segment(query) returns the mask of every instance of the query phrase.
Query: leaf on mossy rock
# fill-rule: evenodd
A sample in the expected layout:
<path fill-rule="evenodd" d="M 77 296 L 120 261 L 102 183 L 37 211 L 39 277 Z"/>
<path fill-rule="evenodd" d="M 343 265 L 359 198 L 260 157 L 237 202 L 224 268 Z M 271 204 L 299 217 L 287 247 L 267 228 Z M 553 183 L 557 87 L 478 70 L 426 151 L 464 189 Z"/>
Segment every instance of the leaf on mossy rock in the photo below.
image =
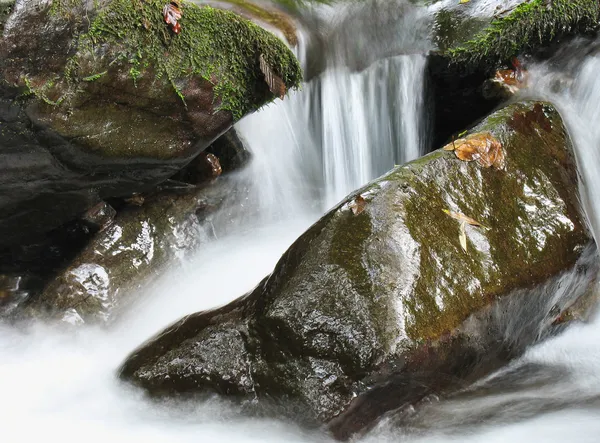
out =
<path fill-rule="evenodd" d="M 178 21 L 182 16 L 181 4 L 180 0 L 173 0 L 166 4 L 163 9 L 163 15 L 165 22 L 175 34 L 179 34 L 181 31 L 181 27 Z"/>
<path fill-rule="evenodd" d="M 358 195 L 355 199 L 349 206 L 352 211 L 354 215 L 357 215 L 364 211 L 364 210 L 366 206 L 366 200 L 360 195 Z"/>
<path fill-rule="evenodd" d="M 483 227 L 483 225 L 477 221 L 461 213 L 453 212 L 446 209 L 442 211 L 451 217 L 461 222 L 462 222 L 466 223 L 470 225 L 479 227 Z"/>
<path fill-rule="evenodd" d="M 461 222 L 460 226 L 459 241 L 462 248 L 466 253 L 467 251 L 467 243 L 466 232 L 465 228 L 466 224 L 465 222 Z"/>
<path fill-rule="evenodd" d="M 464 138 L 454 140 L 442 149 L 454 152 L 457 158 L 466 162 L 476 161 L 485 168 L 494 167 L 501 170 L 504 166 L 504 162 L 505 158 L 502 146 L 499 140 L 494 137 L 490 132 L 483 132 L 470 135 Z"/>
<path fill-rule="evenodd" d="M 286 92 L 286 88 L 285 84 L 281 78 L 274 73 L 272 68 L 266 61 L 262 53 L 259 57 L 259 62 L 260 68 L 263 74 L 264 74 L 265 80 L 271 92 L 278 97 L 283 100 Z"/>

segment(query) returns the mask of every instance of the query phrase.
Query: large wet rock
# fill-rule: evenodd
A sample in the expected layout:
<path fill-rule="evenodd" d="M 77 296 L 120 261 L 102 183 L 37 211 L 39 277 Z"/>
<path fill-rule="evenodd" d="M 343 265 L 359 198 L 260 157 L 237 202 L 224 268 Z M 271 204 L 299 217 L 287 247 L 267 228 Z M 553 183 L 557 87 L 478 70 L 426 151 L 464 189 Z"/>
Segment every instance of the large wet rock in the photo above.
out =
<path fill-rule="evenodd" d="M 550 104 L 529 102 L 512 105 L 491 115 L 472 131 L 500 141 L 505 159 L 490 168 L 457 159 L 454 153 L 441 150 L 396 169 L 349 196 L 301 236 L 282 257 L 274 271 L 250 293 L 219 309 L 188 315 L 140 347 L 126 360 L 119 375 L 154 394 L 169 395 L 214 392 L 269 407 L 275 404 L 296 419 L 314 423 L 327 423 L 334 436 L 343 439 L 367 427 L 389 410 L 413 404 L 432 392 L 440 395 L 476 379 L 510 360 L 549 331 L 574 302 L 590 295 L 589 288 L 598 268 L 594 245 L 579 203 L 577 172 L 568 135 L 556 110 Z M 466 226 L 462 247 L 460 216 L 469 216 L 486 227 Z"/>
<path fill-rule="evenodd" d="M 432 94 L 435 98 L 436 143 L 444 142 L 454 132 L 468 126 L 497 107 L 503 97 L 486 97 L 485 84 L 498 68 L 510 67 L 512 58 L 521 55 L 539 55 L 550 46 L 571 35 L 583 34 L 598 29 L 600 9 L 599 3 L 594 0 L 474 0 L 466 2 L 439 0 L 429 7 L 434 15 L 433 33 L 432 38 L 437 50 L 432 52 L 428 69 L 433 89 Z"/>
<path fill-rule="evenodd" d="M 132 1 L 128 0 L 73 1 L 61 0 L 19 0 L 13 5 L 0 4 L 0 25 L 3 29 L 0 47 L 0 245 L 17 244 L 30 239 L 33 234 L 50 231 L 106 198 L 146 191 L 176 173 L 237 120 L 274 98 L 259 67 L 261 54 L 276 75 L 280 76 L 288 89 L 297 86 L 301 77 L 298 62 L 285 44 L 269 32 L 231 12 L 183 2 L 180 33 L 176 33 L 163 21 L 163 0 Z"/>
<path fill-rule="evenodd" d="M 119 212 L 115 219 L 106 223 L 90 240 L 86 247 L 37 294 L 32 294 L 20 309 L 15 309 L 12 316 L 19 319 L 41 318 L 45 320 L 58 320 L 73 324 L 102 324 L 112 321 L 151 286 L 167 267 L 182 263 L 203 245 L 214 238 L 214 230 L 209 219 L 231 195 L 233 183 L 229 180 L 220 178 L 215 184 L 196 189 L 191 187 L 176 190 L 172 189 L 145 197 L 140 197 Z"/>

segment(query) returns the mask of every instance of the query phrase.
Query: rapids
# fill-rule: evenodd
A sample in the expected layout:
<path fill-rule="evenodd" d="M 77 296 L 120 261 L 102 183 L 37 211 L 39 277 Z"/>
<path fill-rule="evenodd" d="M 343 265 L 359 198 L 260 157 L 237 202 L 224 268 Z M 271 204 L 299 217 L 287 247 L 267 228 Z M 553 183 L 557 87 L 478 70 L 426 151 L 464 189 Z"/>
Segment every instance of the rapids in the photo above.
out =
<path fill-rule="evenodd" d="M 128 353 L 152 334 L 183 315 L 225 303 L 245 293 L 269 273 L 284 250 L 329 207 L 352 190 L 405 161 L 418 157 L 429 149 L 426 86 L 422 81 L 426 58 L 412 53 L 419 44 L 418 30 L 426 26 L 426 13 L 402 3 L 409 11 L 396 47 L 375 44 L 399 29 L 387 27 L 394 17 L 382 8 L 374 8 L 367 17 L 374 18 L 377 30 L 361 36 L 346 29 L 357 19 L 352 8 L 336 15 L 329 6 L 315 9 L 305 23 L 319 23 L 321 37 L 330 42 L 322 72 L 318 72 L 298 92 L 244 119 L 236 126 L 254 155 L 250 166 L 233 177 L 251 188 L 247 204 L 260 209 L 251 217 L 242 216 L 245 209 L 228 208 L 228 217 L 239 217 L 239 230 L 218 237 L 182 268 L 171 270 L 137 305 L 109 330 L 87 329 L 60 331 L 38 324 L 19 331 L 5 326 L 0 329 L 0 419 L 3 441 L 9 443 L 46 441 L 103 443 L 108 442 L 315 442 L 328 440 L 322 433 L 304 431 L 287 422 L 243 416 L 236 407 L 215 398 L 200 404 L 155 404 L 115 378 L 116 370 Z M 428 404 L 401 417 L 391 414 L 362 440 L 366 442 L 531 442 L 598 441 L 600 425 L 600 319 L 589 324 L 577 326 L 530 349 L 520 360 L 448 399 L 430 398 Z M 576 41 L 555 61 L 532 68 L 534 86 L 527 94 L 552 100 L 562 112 L 575 143 L 584 183 L 581 189 L 597 238 L 600 231 L 600 55 L 589 41 Z M 376 46 L 381 52 L 358 60 L 348 56 L 350 45 Z M 306 65 L 311 54 L 310 28 L 303 33 L 297 54 Z"/>

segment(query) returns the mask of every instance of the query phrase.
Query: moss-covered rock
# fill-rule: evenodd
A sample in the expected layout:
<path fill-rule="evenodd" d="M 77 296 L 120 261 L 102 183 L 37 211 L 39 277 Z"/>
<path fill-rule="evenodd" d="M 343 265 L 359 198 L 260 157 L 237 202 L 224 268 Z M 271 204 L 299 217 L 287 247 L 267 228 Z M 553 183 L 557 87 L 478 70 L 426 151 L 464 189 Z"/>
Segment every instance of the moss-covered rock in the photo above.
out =
<path fill-rule="evenodd" d="M 289 89 L 298 86 L 302 76 L 298 62 L 286 45 L 271 33 L 232 12 L 183 1 L 180 34 L 174 33 L 165 22 L 162 13 L 164 2 L 158 0 L 18 0 L 6 22 L 0 43 L 0 173 L 0 245 L 21 243 L 32 234 L 47 232 L 79 214 L 103 199 L 147 191 L 176 173 L 240 118 L 275 98 L 265 81 L 259 65 L 261 55 Z"/>
<path fill-rule="evenodd" d="M 431 7 L 434 11 L 433 40 L 438 49 L 431 54 L 428 68 L 436 104 L 435 108 L 436 142 L 441 143 L 449 139 L 452 133 L 470 125 L 500 105 L 501 97 L 486 97 L 484 85 L 497 69 L 510 66 L 512 57 L 528 54 L 538 54 L 565 36 L 585 33 L 597 29 L 599 24 L 600 5 L 594 0 L 472 0 L 466 3 L 452 2 L 437 2 Z"/>
<path fill-rule="evenodd" d="M 506 2 L 502 1 L 494 2 L 474 0 L 463 4 L 457 2 L 437 11 L 435 40 L 443 54 L 451 59 L 453 63 L 466 65 L 471 68 L 484 64 L 490 66 L 505 62 L 525 51 L 531 51 L 548 44 L 553 40 L 569 33 L 590 31 L 597 28 L 600 14 L 600 6 L 596 0 L 526 0 Z"/>
<path fill-rule="evenodd" d="M 136 350 L 123 365 L 120 376 L 155 394 L 214 392 L 248 400 L 250 404 L 279 404 L 288 414 L 311 423 L 327 423 L 334 436 L 344 439 L 372 424 L 387 411 L 408 404 L 414 404 L 431 392 L 441 395 L 478 378 L 522 352 L 524 348 L 537 340 L 573 302 L 587 295 L 598 268 L 595 247 L 578 201 L 577 174 L 569 137 L 556 110 L 546 103 L 529 102 L 512 105 L 491 115 L 471 132 L 488 133 L 499 140 L 506 158 L 503 169 L 481 167 L 477 162 L 462 162 L 451 152 L 439 151 L 395 169 L 349 196 L 301 236 L 282 257 L 272 274 L 247 295 L 222 308 L 187 316 Z M 461 244 L 461 222 L 444 211 L 472 217 L 485 227 L 465 226 L 465 251 Z"/>

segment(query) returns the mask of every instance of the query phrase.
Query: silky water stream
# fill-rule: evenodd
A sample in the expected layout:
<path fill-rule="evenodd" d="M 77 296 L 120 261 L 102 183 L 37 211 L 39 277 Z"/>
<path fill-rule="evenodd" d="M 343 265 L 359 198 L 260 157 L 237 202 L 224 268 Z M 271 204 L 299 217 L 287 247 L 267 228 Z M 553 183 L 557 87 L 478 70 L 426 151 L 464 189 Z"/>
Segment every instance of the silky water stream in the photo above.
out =
<path fill-rule="evenodd" d="M 145 399 L 142 393 L 117 381 L 115 371 L 129 352 L 154 333 L 185 314 L 223 304 L 245 293 L 273 268 L 278 258 L 297 236 L 345 194 L 399 164 L 422 154 L 427 148 L 426 89 L 422 81 L 426 58 L 415 54 L 421 13 L 409 10 L 409 25 L 395 47 L 375 45 L 382 52 L 359 60 L 350 57 L 348 44 L 369 46 L 399 29 L 381 25 L 399 19 L 387 11 L 373 11 L 367 18 L 376 18 L 372 33 L 365 33 L 363 41 L 348 31 L 357 17 L 351 9 L 338 16 L 326 7 L 315 12 L 314 19 L 327 24 L 325 36 L 329 43 L 325 65 L 301 90 L 245 119 L 236 126 L 254 155 L 250 165 L 230 179 L 250 188 L 247 203 L 258 209 L 248 217 L 241 208 L 226 208 L 234 232 L 218 236 L 182 268 L 170 270 L 120 321 L 107 330 L 88 328 L 60 331 L 39 323 L 22 330 L 0 326 L 0 433 L 2 442 L 182 442 L 305 442 L 328 441 L 326 436 L 301 430 L 290 423 L 242 416 L 236 407 L 216 398 L 195 404 L 154 403 Z M 399 428 L 390 417 L 363 439 L 367 441 L 462 442 L 600 441 L 600 320 L 575 327 L 529 350 L 521 359 L 450 399 L 432 398 Z M 532 93 L 556 102 L 565 117 L 576 145 L 584 182 L 583 190 L 594 226 L 600 226 L 600 89 L 600 56 L 587 51 L 590 42 L 578 42 L 560 70 L 544 65 L 531 71 L 537 81 Z M 305 60 L 310 46 L 307 34 L 302 37 L 298 56 Z"/>

